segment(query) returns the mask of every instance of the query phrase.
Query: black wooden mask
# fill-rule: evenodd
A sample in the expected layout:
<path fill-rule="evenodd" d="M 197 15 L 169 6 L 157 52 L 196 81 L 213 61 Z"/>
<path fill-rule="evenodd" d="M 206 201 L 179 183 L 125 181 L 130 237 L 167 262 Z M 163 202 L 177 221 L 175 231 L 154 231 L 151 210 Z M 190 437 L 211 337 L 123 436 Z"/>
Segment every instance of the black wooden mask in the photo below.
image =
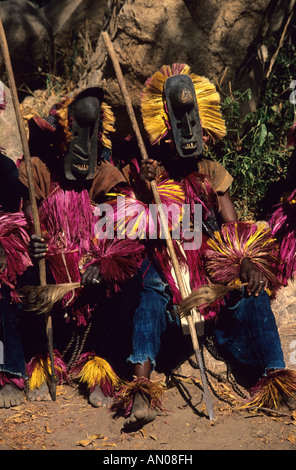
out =
<path fill-rule="evenodd" d="M 72 137 L 64 158 L 64 165 L 65 175 L 67 180 L 79 180 L 84 179 L 89 180 L 94 178 L 97 161 L 98 147 L 99 118 L 103 97 L 103 90 L 98 87 L 91 87 L 79 93 L 71 105 L 69 112 L 70 116 Z"/>
<path fill-rule="evenodd" d="M 202 152 L 203 148 L 203 144 L 202 133 L 199 114 L 194 85 L 189 75 L 182 74 L 169 77 L 166 81 L 164 91 L 168 114 L 175 146 L 178 156 L 182 158 L 195 157 L 199 156 Z"/>

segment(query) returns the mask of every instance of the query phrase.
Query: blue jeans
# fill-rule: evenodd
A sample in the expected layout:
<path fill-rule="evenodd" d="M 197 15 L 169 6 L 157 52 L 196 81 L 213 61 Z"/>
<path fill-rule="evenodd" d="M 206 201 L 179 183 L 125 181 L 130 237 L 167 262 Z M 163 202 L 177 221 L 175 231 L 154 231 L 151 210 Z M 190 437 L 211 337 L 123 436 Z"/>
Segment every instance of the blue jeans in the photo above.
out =
<path fill-rule="evenodd" d="M 25 377 L 25 363 L 22 338 L 20 328 L 20 324 L 22 309 L 19 304 L 11 303 L 10 290 L 7 286 L 1 286 L 0 291 L 1 296 L 0 301 L 0 340 L 3 346 L 3 364 L 0 363 L 0 371 L 5 372 L 20 377 Z"/>
<path fill-rule="evenodd" d="M 167 283 L 160 275 L 153 264 L 147 258 L 142 264 L 139 274 L 141 278 L 141 290 L 139 296 L 138 304 L 135 310 L 133 317 L 132 349 L 132 353 L 126 360 L 134 364 L 138 363 L 142 364 L 150 358 L 152 368 L 155 368 L 157 357 L 160 351 L 163 336 L 169 326 L 173 326 L 174 322 L 168 310 L 171 298 Z"/>
<path fill-rule="evenodd" d="M 122 290 L 102 305 L 96 317 L 97 326 L 93 325 L 92 332 L 94 339 L 91 348 L 99 355 L 105 358 L 117 371 L 127 369 L 133 375 L 133 365 L 144 362 L 150 359 L 152 367 L 162 371 L 166 371 L 181 361 L 180 357 L 183 352 L 182 342 L 183 338 L 182 330 L 178 320 L 173 318 L 170 313 L 171 307 L 171 294 L 167 283 L 153 263 L 149 260 L 145 259 L 136 275 L 125 284 Z"/>
<path fill-rule="evenodd" d="M 276 323 L 271 307 L 269 298 L 266 292 L 261 292 L 258 297 L 250 296 L 243 291 L 239 291 L 230 296 L 220 313 L 217 327 L 213 333 L 218 343 L 219 351 L 224 357 L 230 361 L 236 371 L 240 374 L 245 374 L 249 387 L 268 372 L 268 370 L 283 369 L 285 365 L 280 339 Z"/>

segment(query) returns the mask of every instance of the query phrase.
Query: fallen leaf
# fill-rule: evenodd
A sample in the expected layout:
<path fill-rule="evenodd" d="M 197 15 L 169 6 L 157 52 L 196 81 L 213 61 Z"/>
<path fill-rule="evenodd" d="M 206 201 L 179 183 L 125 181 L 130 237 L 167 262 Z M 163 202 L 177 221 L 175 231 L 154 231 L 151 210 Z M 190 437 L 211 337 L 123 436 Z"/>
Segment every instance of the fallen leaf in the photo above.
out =
<path fill-rule="evenodd" d="M 145 440 L 146 438 L 146 429 L 144 428 L 145 429 L 140 429 L 139 432 L 143 437 Z"/>
<path fill-rule="evenodd" d="M 52 430 L 50 430 L 49 425 L 50 424 L 46 423 L 46 428 L 45 426 L 46 432 L 46 433 L 51 434 L 52 432 Z"/>
<path fill-rule="evenodd" d="M 15 406 L 11 408 L 10 409 L 10 410 L 15 411 L 20 411 L 24 409 L 24 406 L 22 405 L 17 405 L 19 406 Z"/>
<path fill-rule="evenodd" d="M 94 441 L 90 439 L 85 439 L 80 441 L 79 441 L 75 444 L 78 445 L 85 447 L 89 445 Z"/>
<path fill-rule="evenodd" d="M 116 443 L 109 443 L 105 442 L 104 441 L 103 446 L 106 446 L 117 447 Z"/>
<path fill-rule="evenodd" d="M 77 442 L 76 445 L 80 445 L 84 447 L 85 447 L 93 443 L 94 443 L 95 440 L 100 439 L 104 439 L 102 440 L 109 439 L 100 434 L 93 434 L 95 435 L 88 436 L 88 438 Z"/>
<path fill-rule="evenodd" d="M 93 440 L 100 439 L 105 439 L 105 437 L 101 434 L 96 434 L 89 436 L 89 439 Z"/>

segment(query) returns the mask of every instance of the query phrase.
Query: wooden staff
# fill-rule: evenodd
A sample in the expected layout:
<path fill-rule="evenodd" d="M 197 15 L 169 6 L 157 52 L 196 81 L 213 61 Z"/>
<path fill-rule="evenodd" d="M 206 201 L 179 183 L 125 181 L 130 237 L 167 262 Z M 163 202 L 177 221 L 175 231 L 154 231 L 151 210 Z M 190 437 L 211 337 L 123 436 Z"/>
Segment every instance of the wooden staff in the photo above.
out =
<path fill-rule="evenodd" d="M 35 234 L 41 238 L 41 229 L 39 220 L 39 216 L 35 191 L 34 181 L 32 171 L 31 159 L 29 149 L 24 122 L 20 111 L 20 107 L 10 56 L 3 24 L 0 17 L 0 44 L 8 77 L 8 81 L 14 108 L 22 145 L 28 180 L 29 193 Z M 48 349 L 51 366 L 51 384 L 50 388 L 51 396 L 54 401 L 56 400 L 56 381 L 54 369 L 53 342 L 52 318 L 49 311 L 46 315 L 46 330 L 48 345 Z M 39 270 L 40 284 L 42 287 L 46 286 L 46 272 L 45 259 L 41 259 L 39 262 Z"/>
<path fill-rule="evenodd" d="M 102 36 L 113 64 L 117 79 L 119 83 L 123 97 L 131 123 L 137 139 L 138 144 L 143 160 L 147 160 L 149 158 L 137 123 L 133 108 L 119 63 L 113 45 L 107 32 L 101 32 Z M 187 297 L 187 293 L 176 254 L 168 228 L 160 197 L 158 191 L 156 181 L 151 181 L 151 187 L 154 199 L 158 207 L 162 228 L 164 232 L 168 249 L 178 284 L 181 296 L 183 300 Z M 204 369 L 204 366 L 199 346 L 195 325 L 192 316 L 188 314 L 187 319 L 194 351 L 200 372 L 203 385 L 204 397 L 210 420 L 214 420 L 214 415 L 212 399 L 208 384 Z"/>

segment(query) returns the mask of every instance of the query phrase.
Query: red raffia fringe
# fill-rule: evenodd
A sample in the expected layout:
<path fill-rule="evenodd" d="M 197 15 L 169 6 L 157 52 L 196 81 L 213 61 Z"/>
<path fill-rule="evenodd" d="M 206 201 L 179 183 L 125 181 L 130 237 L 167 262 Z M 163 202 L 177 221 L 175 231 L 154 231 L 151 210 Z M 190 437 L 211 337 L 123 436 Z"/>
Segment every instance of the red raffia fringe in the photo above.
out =
<path fill-rule="evenodd" d="M 287 285 L 289 279 L 293 279 L 296 268 L 296 189 L 291 193 L 287 194 L 282 197 L 280 203 L 275 206 L 275 209 L 269 221 L 269 224 L 271 228 L 273 237 L 277 238 L 278 248 L 277 256 L 278 260 L 278 276 L 279 282 L 283 285 Z"/>
<path fill-rule="evenodd" d="M 94 238 L 91 248 L 91 255 L 93 260 L 84 266 L 85 269 L 92 264 L 98 264 L 102 278 L 108 283 L 109 287 L 107 293 L 109 296 L 112 291 L 120 291 L 122 284 L 134 275 L 139 268 L 144 258 L 144 246 L 139 241 L 127 239 L 122 240 L 118 239 L 110 239 L 106 238 L 101 240 Z"/>
<path fill-rule="evenodd" d="M 7 266 L 4 272 L 0 276 L 0 282 L 2 282 L 12 289 L 11 294 L 13 301 L 19 301 L 18 295 L 16 294 L 15 287 L 16 280 L 18 276 L 24 273 L 28 266 L 32 265 L 28 252 L 29 238 L 27 231 L 27 222 L 22 212 L 12 213 L 8 213 L 0 212 L 0 244 L 5 251 L 7 262 Z"/>
<path fill-rule="evenodd" d="M 257 269 L 265 275 L 269 282 L 269 288 L 273 296 L 281 286 L 277 278 L 278 274 L 277 261 L 277 253 L 278 247 L 272 233 L 267 224 L 261 223 L 232 222 L 222 225 L 221 233 L 215 231 L 215 239 L 208 239 L 208 248 L 205 253 L 206 263 L 206 267 L 212 282 L 220 284 L 229 284 L 237 282 L 240 276 L 241 262 L 243 258 L 249 258 L 253 263 Z"/>
<path fill-rule="evenodd" d="M 29 378 L 29 386 L 31 390 L 38 388 L 44 383 L 48 383 L 51 378 L 51 369 L 49 355 L 47 354 L 40 354 L 34 357 L 27 365 L 27 374 Z M 67 367 L 60 354 L 57 350 L 54 350 L 54 364 L 55 372 L 57 379 L 59 385 L 65 382 L 68 382 L 68 376 Z"/>
<path fill-rule="evenodd" d="M 25 387 L 25 379 L 20 377 L 17 377 L 5 372 L 0 372 L 0 387 L 2 387 L 6 385 L 12 384 L 14 385 L 21 390 L 23 390 Z"/>

